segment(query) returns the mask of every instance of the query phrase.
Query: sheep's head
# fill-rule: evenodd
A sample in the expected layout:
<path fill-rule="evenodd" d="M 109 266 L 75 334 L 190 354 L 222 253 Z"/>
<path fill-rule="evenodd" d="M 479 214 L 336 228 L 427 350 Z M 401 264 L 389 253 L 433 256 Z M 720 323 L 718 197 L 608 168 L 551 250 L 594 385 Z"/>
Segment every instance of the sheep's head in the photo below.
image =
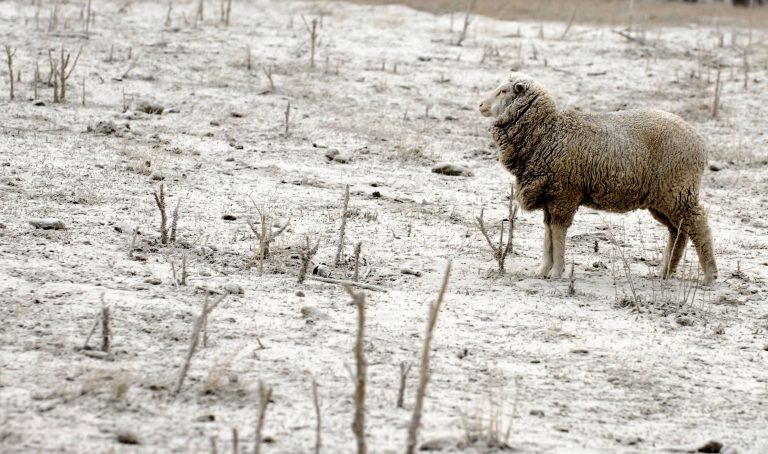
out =
<path fill-rule="evenodd" d="M 493 117 L 504 123 L 518 120 L 539 100 L 543 101 L 549 98 L 545 88 L 529 77 L 516 73 L 512 73 L 508 81 L 503 83 L 490 93 L 480 102 L 479 109 L 482 115 L 488 117 Z"/>

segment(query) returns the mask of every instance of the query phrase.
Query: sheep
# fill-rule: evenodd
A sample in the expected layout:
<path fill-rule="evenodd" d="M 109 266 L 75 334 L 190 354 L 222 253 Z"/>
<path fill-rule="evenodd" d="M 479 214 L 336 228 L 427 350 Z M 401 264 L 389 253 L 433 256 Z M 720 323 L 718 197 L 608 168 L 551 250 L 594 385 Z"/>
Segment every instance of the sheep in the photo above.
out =
<path fill-rule="evenodd" d="M 517 201 L 524 211 L 543 209 L 545 230 L 542 258 L 538 273 L 540 277 L 561 278 L 563 273 L 566 233 L 580 205 L 612 212 L 626 212 L 638 209 L 648 209 L 652 217 L 668 229 L 669 235 L 663 258 L 662 278 L 673 276 L 690 237 L 696 249 L 705 285 L 717 279 L 717 269 L 706 211 L 698 202 L 700 181 L 707 161 L 707 152 L 703 139 L 681 117 L 659 110 L 633 110 L 594 114 L 558 110 L 552 97 L 543 85 L 523 74 L 512 73 L 508 81 L 502 84 L 481 101 L 479 109 L 483 116 L 495 118 L 490 130 L 500 151 L 499 161 L 515 178 Z"/>

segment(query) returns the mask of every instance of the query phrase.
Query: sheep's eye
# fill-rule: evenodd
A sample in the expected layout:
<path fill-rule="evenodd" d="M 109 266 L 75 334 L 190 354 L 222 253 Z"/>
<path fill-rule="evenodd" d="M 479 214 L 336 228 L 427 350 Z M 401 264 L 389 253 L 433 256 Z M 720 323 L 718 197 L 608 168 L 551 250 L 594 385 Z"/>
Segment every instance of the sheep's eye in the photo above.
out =
<path fill-rule="evenodd" d="M 506 89 L 502 89 L 500 90 L 499 91 L 499 95 L 503 95 L 507 93 L 509 91 Z"/>

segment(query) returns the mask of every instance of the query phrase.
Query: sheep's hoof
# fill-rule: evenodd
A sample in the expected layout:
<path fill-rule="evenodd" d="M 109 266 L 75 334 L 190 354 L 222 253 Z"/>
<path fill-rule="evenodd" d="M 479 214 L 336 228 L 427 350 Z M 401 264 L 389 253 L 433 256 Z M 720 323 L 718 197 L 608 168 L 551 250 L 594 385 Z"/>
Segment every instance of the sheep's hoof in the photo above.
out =
<path fill-rule="evenodd" d="M 549 275 L 551 269 L 551 265 L 542 265 L 539 269 L 536 275 L 540 278 L 546 279 Z"/>
<path fill-rule="evenodd" d="M 548 277 L 551 279 L 561 279 L 563 274 L 563 267 L 555 267 L 550 270 Z"/>

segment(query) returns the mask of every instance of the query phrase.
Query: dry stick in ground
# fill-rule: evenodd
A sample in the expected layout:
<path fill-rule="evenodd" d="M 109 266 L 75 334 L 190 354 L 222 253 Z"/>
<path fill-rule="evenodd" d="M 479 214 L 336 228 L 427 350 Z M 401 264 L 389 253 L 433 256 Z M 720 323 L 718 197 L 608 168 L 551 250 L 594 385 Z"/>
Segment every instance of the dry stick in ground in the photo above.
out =
<path fill-rule="evenodd" d="M 304 16 L 301 16 L 307 31 L 310 37 L 310 68 L 315 68 L 315 55 L 317 40 L 317 28 L 318 22 L 316 18 L 313 18 L 311 22 L 311 26 L 306 20 Z"/>
<path fill-rule="evenodd" d="M 712 118 L 716 119 L 718 116 L 720 105 L 721 81 L 721 68 L 719 64 L 718 64 L 716 76 L 716 81 L 713 98 L 712 108 L 711 113 L 712 111 Z"/>
<path fill-rule="evenodd" d="M 34 76 L 33 93 L 33 99 L 36 100 L 38 99 L 38 85 L 40 80 L 39 63 L 36 59 L 35 66 Z"/>
<path fill-rule="evenodd" d="M 85 32 L 87 38 L 89 35 L 91 19 L 91 0 L 88 0 L 87 5 L 87 13 L 85 17 Z"/>
<path fill-rule="evenodd" d="M 185 253 L 182 257 L 181 274 L 181 278 L 179 284 L 183 286 L 185 286 L 188 275 L 187 268 L 187 257 Z"/>
<path fill-rule="evenodd" d="M 310 239 L 307 234 L 305 237 L 305 245 L 299 248 L 299 253 L 301 264 L 298 277 L 298 282 L 299 284 L 303 283 L 306 278 L 310 263 L 312 259 L 317 252 L 319 248 L 319 239 L 313 248 L 311 245 Z"/>
<path fill-rule="evenodd" d="M 362 245 L 362 242 L 358 242 L 355 248 L 354 253 L 354 268 L 353 281 L 358 281 L 359 277 L 359 264 Z"/>
<path fill-rule="evenodd" d="M 337 266 L 341 264 L 343 256 L 344 242 L 345 238 L 346 222 L 348 214 L 349 192 L 349 184 L 345 185 L 345 186 L 342 210 L 341 224 L 340 228 L 339 237 L 336 254 L 334 262 Z"/>
<path fill-rule="evenodd" d="M 315 446 L 314 453 L 319 454 L 321 449 L 322 442 L 321 437 L 321 431 L 322 425 L 320 405 L 317 381 L 313 378 L 312 383 L 313 400 L 315 411 L 316 418 L 315 441 Z"/>
<path fill-rule="evenodd" d="M 285 125 L 284 130 L 284 136 L 287 137 L 289 136 L 290 118 L 291 105 L 290 100 L 287 104 L 286 109 L 284 115 L 284 121 Z"/>
<path fill-rule="evenodd" d="M 222 13 L 224 25 L 229 27 L 232 2 L 231 0 L 222 0 L 222 2 L 226 2 L 224 6 L 224 4 Z"/>
<path fill-rule="evenodd" d="M 475 0 L 468 0 L 462 30 L 456 42 L 456 46 L 461 46 L 463 42 L 466 38 L 469 26 L 471 22 L 471 15 Z"/>
<path fill-rule="evenodd" d="M 358 309 L 357 334 L 354 350 L 356 365 L 354 402 L 355 402 L 355 410 L 352 429 L 356 439 L 357 449 L 358 454 L 365 454 L 367 450 L 365 438 L 365 401 L 366 385 L 367 363 L 364 352 L 365 318 L 365 294 L 361 292 L 355 292 L 350 286 L 345 286 L 345 289 Z"/>
<path fill-rule="evenodd" d="M 572 261 L 569 279 L 568 295 L 572 296 L 576 294 L 575 287 L 575 279 L 574 275 L 575 263 Z"/>
<path fill-rule="evenodd" d="M 398 394 L 397 400 L 396 404 L 398 408 L 404 408 L 404 397 L 405 393 L 407 376 L 413 364 L 408 364 L 407 367 L 405 362 L 401 362 L 399 368 L 400 366 L 400 376 Z"/>
<path fill-rule="evenodd" d="M 82 83 L 82 98 L 81 103 L 82 101 L 82 106 L 85 107 L 86 105 L 86 78 L 87 77 L 83 76 Z"/>
<path fill-rule="evenodd" d="M 109 352 L 111 336 L 110 325 L 110 310 L 108 306 L 104 306 L 101 313 L 102 333 L 102 351 L 106 353 Z M 102 296 L 102 303 L 103 301 L 103 294 Z"/>
<path fill-rule="evenodd" d="M 422 353 L 419 381 L 412 417 L 408 431 L 408 436 L 406 450 L 406 454 L 413 454 L 416 448 L 422 415 L 423 404 L 426 391 L 430 376 L 430 351 L 434 328 L 436 324 L 440 310 L 443 304 L 451 270 L 451 262 L 449 261 L 447 265 L 444 277 L 438 297 L 437 301 L 430 305 L 427 324 Z"/>
<path fill-rule="evenodd" d="M 59 81 L 59 88 L 60 92 L 58 98 L 59 102 L 63 102 L 66 101 L 66 84 L 76 66 L 82 51 L 83 47 L 80 47 L 76 56 L 70 68 L 70 59 L 71 55 L 68 51 L 65 54 L 65 50 L 62 44 L 60 52 L 61 57 L 59 62 L 60 68 L 58 71 Z"/>
<path fill-rule="evenodd" d="M 133 253 L 135 249 L 136 238 L 138 233 L 139 232 L 135 229 L 134 229 L 128 253 L 128 258 L 133 258 Z"/>
<path fill-rule="evenodd" d="M 14 88 L 13 65 L 13 57 L 15 56 L 16 50 L 11 50 L 10 46 L 6 45 L 5 50 L 7 58 L 7 62 L 9 70 L 10 88 L 10 100 L 13 101 L 15 97 Z"/>
<path fill-rule="evenodd" d="M 182 387 L 188 371 L 193 356 L 196 351 L 199 344 L 200 333 L 209 315 L 225 298 L 227 294 L 221 295 L 221 296 L 210 305 L 207 296 L 200 314 L 197 318 L 196 318 L 189 346 L 186 354 L 184 363 L 182 364 L 176 384 L 172 393 L 175 395 L 179 393 Z"/>
<path fill-rule="evenodd" d="M 260 454 L 262 439 L 262 435 L 267 407 L 271 399 L 272 393 L 272 388 L 265 385 L 260 379 L 259 384 L 259 409 L 255 437 L 256 435 L 254 454 Z"/>
<path fill-rule="evenodd" d="M 195 19 L 195 25 L 196 25 L 198 21 L 203 21 L 204 19 L 204 7 L 203 0 L 199 0 L 196 12 Z"/>
<path fill-rule="evenodd" d="M 275 231 L 269 224 L 270 220 L 269 214 L 264 210 L 257 207 L 260 221 L 260 229 L 248 220 L 246 221 L 254 234 L 259 241 L 259 246 L 257 258 L 260 262 L 260 269 L 263 264 L 263 259 L 270 257 L 270 246 L 272 242 L 286 230 L 290 223 L 290 220 L 288 221 Z"/>
<path fill-rule="evenodd" d="M 164 24 L 164 27 L 169 28 L 172 24 L 171 15 L 173 6 L 173 2 L 169 2 L 166 16 Z"/>
<path fill-rule="evenodd" d="M 632 293 L 635 307 L 638 313 L 642 312 L 640 305 L 639 295 L 637 293 L 632 276 L 629 262 L 622 248 L 618 244 L 617 240 L 610 225 L 604 221 L 608 231 L 611 243 L 618 252 L 622 261 L 622 265 Z"/>
<path fill-rule="evenodd" d="M 275 88 L 273 77 L 273 71 L 271 66 L 267 67 L 263 67 L 262 70 L 267 78 L 269 82 L 269 92 L 274 92 Z"/>
<path fill-rule="evenodd" d="M 578 11 L 580 4 L 581 3 L 577 1 L 567 23 L 566 27 L 563 32 L 560 38 L 561 40 L 565 39 L 570 30 L 572 26 Z"/>
<path fill-rule="evenodd" d="M 518 207 L 514 202 L 514 187 L 511 187 L 511 191 L 509 196 L 508 217 L 506 220 L 502 220 L 498 245 L 494 245 L 484 223 L 484 208 L 481 208 L 480 214 L 476 219 L 477 225 L 487 242 L 498 264 L 499 272 L 504 274 L 505 266 L 505 262 L 506 258 L 512 251 L 514 236 L 514 230 Z M 505 221 L 509 224 L 506 245 L 504 242 L 504 225 Z"/>
<path fill-rule="evenodd" d="M 153 193 L 156 204 L 160 212 L 161 220 L 160 232 L 161 236 L 161 244 L 165 245 L 175 242 L 177 237 L 177 229 L 178 225 L 180 200 L 179 200 L 171 216 L 172 216 L 170 229 L 167 225 L 168 223 L 168 214 L 166 210 L 166 206 L 164 184 L 161 183 L 159 189 L 159 193 Z"/>
<path fill-rule="evenodd" d="M 232 450 L 233 454 L 240 454 L 239 445 L 239 439 L 238 432 L 237 428 L 232 428 Z"/>

